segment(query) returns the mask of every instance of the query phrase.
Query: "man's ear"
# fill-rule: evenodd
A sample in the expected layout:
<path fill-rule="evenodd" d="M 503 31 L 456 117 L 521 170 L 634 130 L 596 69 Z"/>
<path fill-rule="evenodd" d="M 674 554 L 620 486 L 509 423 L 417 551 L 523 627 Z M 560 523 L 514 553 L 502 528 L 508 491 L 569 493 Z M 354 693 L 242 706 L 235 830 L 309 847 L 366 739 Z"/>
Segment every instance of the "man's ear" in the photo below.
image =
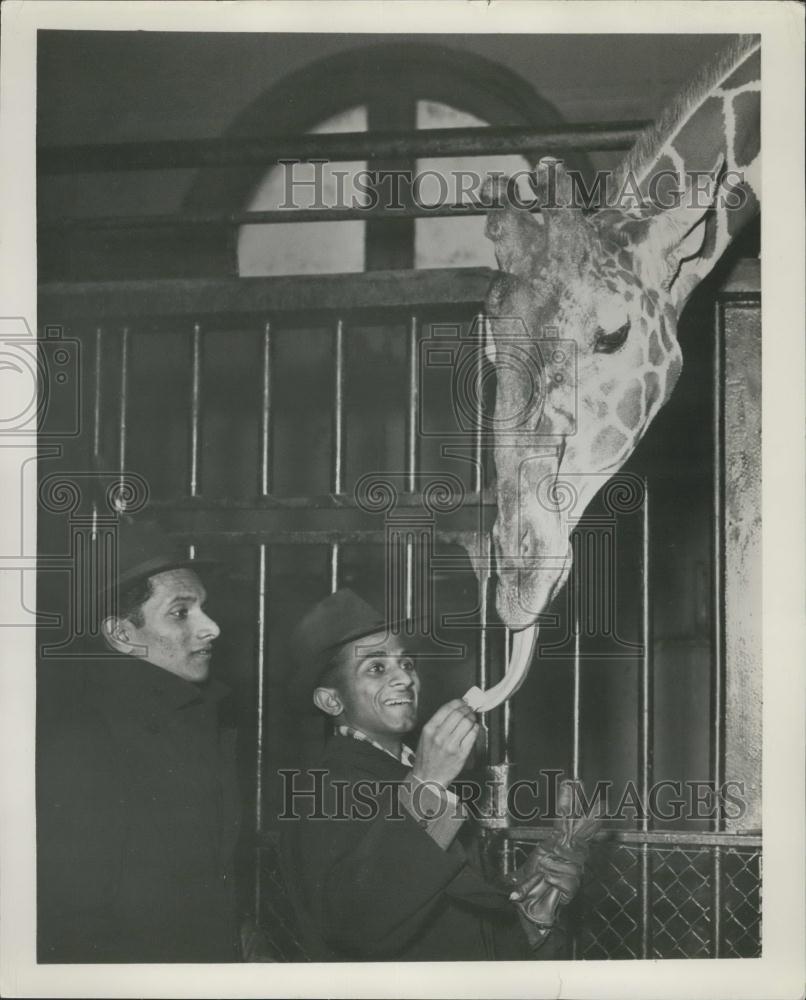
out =
<path fill-rule="evenodd" d="M 126 620 L 111 615 L 102 621 L 102 633 L 105 640 L 112 649 L 120 653 L 129 654 L 133 651 L 134 646 L 130 640 L 130 636 L 128 626 Z"/>
<path fill-rule="evenodd" d="M 336 717 L 343 713 L 344 707 L 337 688 L 325 687 L 320 686 L 315 689 L 313 695 L 313 701 L 316 707 L 329 716 Z"/>

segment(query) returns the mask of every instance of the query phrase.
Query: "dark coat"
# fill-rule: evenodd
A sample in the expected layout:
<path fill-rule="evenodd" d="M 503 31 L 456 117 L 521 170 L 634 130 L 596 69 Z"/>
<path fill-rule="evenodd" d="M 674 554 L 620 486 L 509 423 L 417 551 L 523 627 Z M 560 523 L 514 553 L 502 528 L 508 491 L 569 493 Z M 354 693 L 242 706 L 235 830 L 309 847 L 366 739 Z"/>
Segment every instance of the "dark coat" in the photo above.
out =
<path fill-rule="evenodd" d="M 439 847 L 406 811 L 392 807 L 389 789 L 374 799 L 380 810 L 374 819 L 303 818 L 282 820 L 281 841 L 285 877 L 311 960 L 323 961 L 348 960 L 468 960 L 533 958 L 508 895 L 484 880 L 457 838 L 446 851 Z M 400 782 L 409 769 L 370 744 L 336 734 L 330 740 L 319 768 L 324 769 L 325 814 L 334 815 L 334 781 Z M 311 772 L 297 778 L 296 788 L 312 788 Z M 346 799 L 347 813 L 359 796 Z"/>
<path fill-rule="evenodd" d="M 234 730 L 219 731 L 218 702 L 227 689 L 215 681 L 199 687 L 142 660 L 100 662 L 84 668 L 84 687 L 69 710 L 47 726 L 40 720 L 37 749 L 38 951 L 39 962 L 209 962 L 237 960 L 233 856 L 239 826 L 234 761 Z"/>

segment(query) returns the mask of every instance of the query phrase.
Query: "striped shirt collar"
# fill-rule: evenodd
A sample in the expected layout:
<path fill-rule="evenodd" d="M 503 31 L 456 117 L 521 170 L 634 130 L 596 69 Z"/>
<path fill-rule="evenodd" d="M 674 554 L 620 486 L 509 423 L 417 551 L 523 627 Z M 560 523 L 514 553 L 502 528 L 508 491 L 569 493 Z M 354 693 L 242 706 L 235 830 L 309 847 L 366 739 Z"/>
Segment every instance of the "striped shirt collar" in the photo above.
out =
<path fill-rule="evenodd" d="M 408 767 L 413 766 L 415 759 L 415 752 L 404 743 L 401 748 L 401 752 L 399 756 L 361 731 L 349 725 L 344 724 L 335 726 L 334 730 L 337 734 L 355 739 L 359 741 L 368 743 Z"/>

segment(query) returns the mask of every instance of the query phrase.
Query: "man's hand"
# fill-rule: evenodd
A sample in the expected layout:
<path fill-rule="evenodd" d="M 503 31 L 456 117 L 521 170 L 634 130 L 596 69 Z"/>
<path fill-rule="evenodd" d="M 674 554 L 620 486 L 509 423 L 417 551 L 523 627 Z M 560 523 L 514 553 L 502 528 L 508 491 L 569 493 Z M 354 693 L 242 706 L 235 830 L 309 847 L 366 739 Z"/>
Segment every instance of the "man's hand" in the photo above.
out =
<path fill-rule="evenodd" d="M 436 782 L 444 786 L 450 784 L 462 770 L 473 747 L 479 731 L 479 725 L 476 715 L 462 699 L 455 699 L 441 706 L 423 728 L 417 748 L 412 773 L 418 780 Z"/>

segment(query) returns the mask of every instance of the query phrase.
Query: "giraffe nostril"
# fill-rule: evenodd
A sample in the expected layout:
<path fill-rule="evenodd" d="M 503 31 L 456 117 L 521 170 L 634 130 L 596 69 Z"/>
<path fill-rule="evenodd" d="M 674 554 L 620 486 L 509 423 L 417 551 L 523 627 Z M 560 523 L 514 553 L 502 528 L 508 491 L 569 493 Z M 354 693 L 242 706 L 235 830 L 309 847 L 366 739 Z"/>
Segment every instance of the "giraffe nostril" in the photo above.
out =
<path fill-rule="evenodd" d="M 533 550 L 533 542 L 534 538 L 531 529 L 527 527 L 523 532 L 520 539 L 519 548 L 519 554 L 521 559 L 527 559 L 530 557 Z"/>

